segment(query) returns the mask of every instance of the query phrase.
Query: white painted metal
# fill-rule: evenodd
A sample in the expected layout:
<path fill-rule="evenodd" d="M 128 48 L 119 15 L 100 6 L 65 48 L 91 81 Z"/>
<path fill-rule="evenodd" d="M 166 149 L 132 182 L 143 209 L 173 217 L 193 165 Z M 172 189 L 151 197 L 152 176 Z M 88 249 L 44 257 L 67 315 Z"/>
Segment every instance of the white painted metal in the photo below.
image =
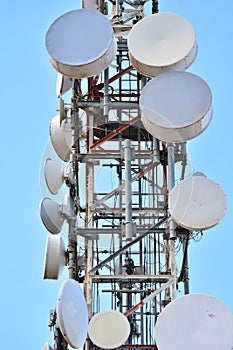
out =
<path fill-rule="evenodd" d="M 130 309 L 125 312 L 125 315 L 128 316 L 137 310 L 145 304 L 152 300 L 159 294 L 167 288 L 170 287 L 173 282 L 173 281 L 172 277 L 169 281 L 164 284 L 159 288 L 153 292 L 143 299 L 137 304 Z"/>
<path fill-rule="evenodd" d="M 70 120 L 63 120 L 61 124 L 60 123 L 60 115 L 59 115 L 52 117 L 50 124 L 50 135 L 53 146 L 56 152 L 61 159 L 65 161 L 68 161 L 70 157 L 71 149 L 71 129 Z"/>
<path fill-rule="evenodd" d="M 56 234 L 60 232 L 65 219 L 65 217 L 61 215 L 60 210 L 60 205 L 51 199 L 49 198 L 45 198 L 41 201 L 40 206 L 40 215 L 43 223 L 48 231 L 53 234 Z"/>
<path fill-rule="evenodd" d="M 55 195 L 56 194 L 57 194 L 62 185 L 64 180 L 63 173 L 63 168 L 62 168 L 55 162 L 52 159 L 48 158 L 47 158 L 44 165 L 44 174 L 46 183 L 50 192 Z"/>
<path fill-rule="evenodd" d="M 94 344 L 101 348 L 106 349 L 113 349 L 119 347 L 125 343 L 129 336 L 130 330 L 130 326 L 128 321 L 126 317 L 121 313 L 117 311 L 111 310 L 106 310 L 108 311 L 103 311 L 94 315 L 91 320 L 88 327 L 88 332 L 91 339 Z"/>
<path fill-rule="evenodd" d="M 197 136 L 205 130 L 211 121 L 212 115 L 212 96 L 210 88 L 204 80 L 196 75 L 186 72 L 167 72 L 153 79 L 146 85 L 142 91 L 140 101 L 140 106 L 142 113 L 142 122 L 149 133 L 161 140 L 169 142 L 181 143 Z"/>
<path fill-rule="evenodd" d="M 99 5 L 99 1 L 97 0 L 82 0 L 82 7 L 86 9 L 98 10 L 100 6 Z"/>
<path fill-rule="evenodd" d="M 84 77 L 90 77 L 99 73 L 107 67 L 115 57 L 115 44 L 112 26 L 109 20 L 102 14 L 100 12 L 88 9 L 81 9 L 68 12 L 60 16 L 52 23 L 47 32 L 46 37 L 46 47 L 49 54 L 51 64 L 57 71 L 69 77 L 83 78 Z"/>
<path fill-rule="evenodd" d="M 78 181 L 78 171 L 79 169 L 77 159 L 77 153 L 79 141 L 78 137 L 79 133 L 78 132 L 81 125 L 82 125 L 78 119 L 79 115 L 79 110 L 78 110 L 74 96 L 74 83 L 72 89 L 71 109 L 70 118 L 71 118 L 70 122 L 71 126 L 71 140 L 72 148 L 70 158 L 70 174 L 69 187 L 73 189 L 69 191 L 68 202 L 68 207 L 72 210 L 73 214 L 73 219 L 69 221 L 68 242 L 67 248 L 68 254 L 68 262 L 69 278 L 76 280 L 77 276 L 77 237 L 73 235 L 75 227 L 77 218 L 74 200 L 74 196 L 79 197 L 79 187 L 74 187 L 74 183 Z"/>
<path fill-rule="evenodd" d="M 184 70 L 190 66 L 196 57 L 197 51 L 196 37 L 193 27 L 186 19 L 179 15 L 171 13 L 158 13 L 146 17 L 134 25 L 128 36 L 128 44 L 131 62 L 136 69 L 142 74 L 149 77 L 154 77 L 168 70 Z"/>
<path fill-rule="evenodd" d="M 62 74 L 58 72 L 57 76 L 56 87 L 56 96 L 59 98 L 65 93 L 71 89 L 72 85 L 72 79 L 69 77 L 67 77 Z"/>
<path fill-rule="evenodd" d="M 66 250 L 64 242 L 61 236 L 53 235 L 48 235 L 47 238 L 46 242 L 46 246 L 44 260 L 44 265 L 43 278 L 46 279 L 58 279 L 62 272 L 65 265 L 66 257 L 65 259 L 65 254 Z"/>
<path fill-rule="evenodd" d="M 233 314 L 231 311 L 223 302 L 212 296 L 203 294 L 190 294 L 178 298 L 170 303 L 165 308 L 159 316 L 158 320 L 155 327 L 155 336 L 157 345 L 160 350 L 168 350 L 172 349 L 187 350 L 205 350 L 209 349 L 214 350 L 230 350 L 233 345 Z"/>
<path fill-rule="evenodd" d="M 224 215 L 227 207 L 227 203 L 226 196 L 222 188 L 215 182 L 203 176 L 195 176 L 183 180 L 173 188 L 169 196 L 169 211 L 173 219 L 180 225 L 191 230 L 205 230 L 217 225 Z"/>
<path fill-rule="evenodd" d="M 132 189 L 131 162 L 133 158 L 133 147 L 131 147 L 131 143 L 129 139 L 126 139 L 124 144 L 124 148 L 125 170 L 125 215 L 124 228 L 124 232 L 126 239 L 127 240 L 131 240 L 133 236 L 134 238 L 136 235 L 136 227 L 132 219 Z"/>
<path fill-rule="evenodd" d="M 173 279 L 172 290 L 172 299 L 175 299 L 177 294 L 176 292 L 177 286 L 177 269 L 176 258 L 175 245 L 175 241 L 177 237 L 176 230 L 176 226 L 175 222 L 172 219 L 168 221 L 169 233 L 169 239 L 170 237 L 169 246 L 169 254 L 170 258 L 171 274 Z M 170 143 L 167 146 L 167 151 L 168 155 L 167 156 L 168 160 L 167 171 L 167 185 L 168 193 L 170 193 L 173 188 L 175 184 L 175 149 L 174 144 Z"/>
<path fill-rule="evenodd" d="M 88 315 L 87 311 L 86 302 L 81 288 L 78 282 L 73 279 L 66 279 L 62 284 L 58 296 L 57 301 L 56 308 L 58 323 L 60 329 L 64 337 L 71 347 L 76 349 L 82 347 L 84 343 L 87 334 L 88 324 Z"/>

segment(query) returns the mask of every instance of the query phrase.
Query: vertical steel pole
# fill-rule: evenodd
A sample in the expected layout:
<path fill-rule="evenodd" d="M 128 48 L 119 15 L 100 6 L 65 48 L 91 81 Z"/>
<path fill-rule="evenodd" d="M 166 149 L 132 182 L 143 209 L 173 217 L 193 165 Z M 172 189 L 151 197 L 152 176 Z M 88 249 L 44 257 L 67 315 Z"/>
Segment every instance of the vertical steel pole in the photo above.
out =
<path fill-rule="evenodd" d="M 132 151 L 131 143 L 129 139 L 126 139 L 125 142 L 124 150 L 125 168 L 125 224 L 124 222 L 125 228 L 125 235 L 127 240 L 131 240 L 134 235 L 135 237 L 136 230 L 135 232 L 135 227 L 132 221 L 132 186 L 131 171 Z"/>
<path fill-rule="evenodd" d="M 173 279 L 172 292 L 172 299 L 175 299 L 176 297 L 177 269 L 175 251 L 175 241 L 177 237 L 176 234 L 176 225 L 174 221 L 170 219 L 169 224 L 169 234 L 170 242 L 169 244 L 170 254 L 171 274 L 174 280 Z M 168 192 L 170 192 L 174 186 L 175 184 L 175 159 L 174 148 L 174 144 L 170 143 L 167 144 L 168 162 L 167 177 L 167 182 Z"/>
<path fill-rule="evenodd" d="M 180 180 L 183 180 L 185 176 L 185 171 L 187 163 L 187 153 L 186 142 L 183 142 L 181 145 L 182 159 L 182 163 L 181 161 L 182 168 L 181 173 Z"/>
<path fill-rule="evenodd" d="M 174 149 L 174 144 L 172 143 L 168 143 L 167 146 L 168 168 L 167 173 L 168 177 L 167 182 L 168 191 L 170 192 L 173 187 L 174 187 L 175 183 L 175 166 Z"/>
<path fill-rule="evenodd" d="M 184 281 L 183 279 L 184 287 L 184 294 L 188 294 L 190 293 L 189 282 L 189 273 L 188 254 L 188 244 L 189 236 L 190 235 L 186 234 L 182 237 L 184 237 L 183 246 L 183 251 L 185 255 L 184 268 Z M 183 156 L 182 163 L 182 167 L 181 180 L 183 180 L 185 175 L 185 170 L 187 163 L 187 153 L 186 142 L 185 142 L 181 144 L 182 158 Z M 185 251 L 186 249 L 186 253 Z"/>
<path fill-rule="evenodd" d="M 93 287 L 92 283 L 92 279 L 89 272 L 92 268 L 94 259 L 93 254 L 93 240 L 89 239 L 90 238 L 85 238 L 85 269 L 84 292 L 87 305 L 89 320 L 92 316 L 92 303 L 93 305 L 92 293 Z M 92 227 L 93 223 L 92 218 L 91 208 L 93 204 L 94 200 L 94 164 L 89 160 L 86 164 L 86 208 L 85 227 Z M 92 146 L 94 137 L 94 130 L 93 132 L 94 120 L 93 122 L 94 115 L 90 110 L 87 116 L 87 127 L 88 131 L 87 136 L 87 151 L 90 152 L 90 147 Z M 85 350 L 92 350 L 92 344 L 88 336 L 85 345 Z"/>
<path fill-rule="evenodd" d="M 76 105 L 75 94 L 75 79 L 73 79 L 72 95 L 71 104 L 71 129 L 72 145 L 71 150 L 70 163 L 72 170 L 73 177 L 75 180 L 79 180 L 75 178 L 78 177 L 78 166 L 77 157 L 78 141 L 79 143 L 78 136 L 78 125 L 79 127 L 78 118 L 79 118 L 78 113 L 78 109 Z M 76 221 L 77 220 L 73 219 L 69 222 L 68 245 L 68 252 L 69 256 L 68 263 L 69 277 L 73 279 L 77 280 L 77 236 L 74 232 Z M 75 200 L 78 200 L 78 188 L 72 182 L 70 185 L 69 204 L 71 210 L 75 215 Z"/>
<path fill-rule="evenodd" d="M 184 288 L 184 294 L 188 294 L 190 293 L 189 280 L 189 272 L 188 255 L 188 247 L 189 235 L 188 233 L 184 235 L 183 249 L 184 255 L 185 253 L 184 267 L 184 274 L 183 278 Z M 186 252 L 185 252 L 185 248 L 187 244 Z"/>
<path fill-rule="evenodd" d="M 104 71 L 104 102 L 103 100 L 104 104 L 103 109 L 104 117 L 106 118 L 108 116 L 109 108 L 109 97 L 108 95 L 109 91 L 108 93 L 109 83 L 109 68 L 107 67 Z"/>
<path fill-rule="evenodd" d="M 120 0 L 116 0 L 116 16 L 119 16 L 120 12 L 120 5 L 119 7 L 120 3 Z"/>

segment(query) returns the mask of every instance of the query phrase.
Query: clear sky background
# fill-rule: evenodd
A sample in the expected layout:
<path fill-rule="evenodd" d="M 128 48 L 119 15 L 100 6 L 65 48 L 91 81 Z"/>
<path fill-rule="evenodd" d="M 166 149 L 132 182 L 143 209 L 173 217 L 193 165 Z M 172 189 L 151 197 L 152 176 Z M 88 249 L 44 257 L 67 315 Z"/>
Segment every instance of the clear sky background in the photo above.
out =
<path fill-rule="evenodd" d="M 47 326 L 49 319 L 49 310 L 54 308 L 61 281 L 44 281 L 42 277 L 45 242 L 47 233 L 40 220 L 38 207 L 41 197 L 39 179 L 39 173 L 43 152 L 49 137 L 49 122 L 59 104 L 55 94 L 56 73 L 50 65 L 44 45 L 44 38 L 48 27 L 55 18 L 66 11 L 81 7 L 81 2 L 72 0 L 61 1 L 56 0 L 32 2 L 28 0 L 20 1 L 1 1 L 0 21 L 1 45 L 0 65 L 1 79 L 1 103 L 0 107 L 1 129 L 0 145 L 1 153 L 0 169 L 1 185 L 1 248 L 0 329 L 2 349 L 42 350 L 44 343 L 48 340 L 52 345 L 52 335 Z M 200 136 L 188 143 L 189 153 L 193 166 L 221 185 L 227 194 L 228 202 L 227 214 L 218 226 L 206 232 L 199 243 L 192 242 L 190 246 L 190 264 L 191 292 L 196 293 L 206 293 L 218 297 L 233 310 L 233 259 L 232 248 L 233 244 L 232 219 L 233 215 L 232 154 L 233 131 L 232 112 L 233 90 L 232 85 L 233 77 L 232 68 L 233 46 L 233 3 L 229 0 L 160 0 L 160 11 L 173 12 L 182 15 L 192 23 L 196 32 L 199 49 L 197 59 L 189 70 L 203 78 L 209 85 L 213 94 L 214 116 L 209 128 Z"/>

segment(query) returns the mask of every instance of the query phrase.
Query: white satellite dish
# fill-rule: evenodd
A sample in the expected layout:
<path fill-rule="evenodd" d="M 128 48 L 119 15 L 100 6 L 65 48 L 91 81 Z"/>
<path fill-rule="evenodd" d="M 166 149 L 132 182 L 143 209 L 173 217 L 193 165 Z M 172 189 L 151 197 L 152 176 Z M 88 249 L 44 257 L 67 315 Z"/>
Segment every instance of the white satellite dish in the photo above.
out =
<path fill-rule="evenodd" d="M 87 333 L 88 325 L 88 313 L 85 299 L 81 288 L 79 284 L 74 279 L 68 279 L 63 282 L 59 292 L 57 301 L 56 308 L 58 323 L 60 329 L 64 337 L 68 343 L 71 347 L 76 349 L 82 347 L 85 341 Z"/>
<path fill-rule="evenodd" d="M 232 349 L 233 343 L 233 314 L 229 308 L 221 301 L 212 296 L 201 294 L 189 294 L 176 299 L 166 306 L 159 316 L 155 328 L 155 333 L 156 343 L 159 349 L 164 350 L 176 349 L 183 350 L 205 350 L 209 349 L 214 350 L 228 350 Z"/>
<path fill-rule="evenodd" d="M 50 344 L 46 342 L 44 345 L 43 350 L 53 350 L 53 348 L 49 345 Z"/>
<path fill-rule="evenodd" d="M 130 326 L 128 320 L 125 315 L 117 311 L 112 310 L 103 311 L 98 313 L 94 315 L 90 321 L 88 328 L 88 333 L 91 340 L 94 344 L 101 348 L 106 349 L 114 349 L 124 344 L 128 338 L 130 333 Z"/>
<path fill-rule="evenodd" d="M 186 19 L 179 15 L 170 13 L 159 13 L 144 17 L 144 18 L 134 25 L 128 36 L 128 46 L 132 65 L 143 75 L 150 77 L 154 77 L 168 70 L 184 70 L 190 66 L 196 57 L 197 51 L 196 37 L 193 27 Z"/>
<path fill-rule="evenodd" d="M 64 76 L 64 75 L 58 72 L 57 76 L 56 87 L 56 94 L 57 98 L 60 98 L 61 96 L 72 88 L 72 78 Z"/>
<path fill-rule="evenodd" d="M 193 176 L 205 177 L 206 179 L 206 175 L 203 173 L 199 171 L 195 171 L 192 176 Z"/>
<path fill-rule="evenodd" d="M 56 234 L 60 232 L 65 219 L 65 218 L 61 213 L 61 206 L 56 202 L 49 198 L 45 198 L 41 201 L 40 206 L 40 215 L 43 223 L 48 231 L 53 234 Z"/>
<path fill-rule="evenodd" d="M 217 225 L 224 215 L 227 207 L 227 203 L 226 196 L 222 188 L 216 183 L 202 175 L 200 175 L 191 177 L 183 180 L 173 188 L 169 195 L 169 212 L 171 216 L 179 225 L 191 230 L 205 230 Z"/>
<path fill-rule="evenodd" d="M 70 156 L 71 152 L 71 145 L 72 141 L 71 130 L 70 120 L 69 119 L 65 120 L 64 119 L 60 125 L 60 115 L 59 115 L 52 117 L 50 124 L 50 135 L 53 146 L 56 152 L 60 158 L 64 161 L 69 161 Z"/>
<path fill-rule="evenodd" d="M 50 158 L 45 159 L 44 168 L 44 175 L 47 186 L 49 190 L 52 194 L 56 195 L 61 187 L 64 181 L 64 180 L 68 180 L 70 183 L 73 182 L 73 177 L 72 168 L 68 165 L 64 167 L 60 167 L 57 163 Z"/>
<path fill-rule="evenodd" d="M 50 192 L 55 195 L 56 194 L 57 194 L 63 183 L 64 179 L 63 171 L 64 171 L 58 164 L 51 159 L 49 158 L 47 158 L 44 165 L 44 174 L 46 183 Z"/>
<path fill-rule="evenodd" d="M 204 80 L 194 74 L 186 72 L 173 72 L 175 71 L 162 74 L 155 78 L 151 79 L 142 91 L 140 99 L 140 106 L 142 114 L 142 122 L 149 133 L 153 136 L 163 141 L 170 142 L 180 143 L 196 137 L 204 131 L 210 123 L 212 116 L 212 96 L 210 88 Z"/>
<path fill-rule="evenodd" d="M 109 66 L 109 65 L 115 57 L 115 44 L 112 26 L 110 21 L 100 12 L 88 9 L 78 9 L 66 13 L 57 18 L 51 25 L 48 30 L 46 36 L 46 47 L 49 54 L 51 64 L 57 71 L 69 77 L 80 78 L 90 77 L 99 73 Z"/>
<path fill-rule="evenodd" d="M 46 242 L 46 246 L 44 260 L 44 265 L 43 278 L 46 279 L 53 279 L 57 280 L 63 271 L 66 261 L 66 250 L 64 242 L 61 236 L 52 235 L 48 235 L 47 238 Z"/>

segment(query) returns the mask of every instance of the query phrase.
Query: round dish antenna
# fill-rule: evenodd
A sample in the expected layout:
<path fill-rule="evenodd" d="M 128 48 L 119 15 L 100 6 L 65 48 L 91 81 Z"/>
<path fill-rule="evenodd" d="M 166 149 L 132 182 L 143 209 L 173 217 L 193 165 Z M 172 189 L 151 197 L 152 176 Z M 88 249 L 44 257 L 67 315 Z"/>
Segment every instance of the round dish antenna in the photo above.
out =
<path fill-rule="evenodd" d="M 56 89 L 56 94 L 57 98 L 60 98 L 61 96 L 72 88 L 72 78 L 64 76 L 63 74 L 59 73 L 57 74 Z"/>
<path fill-rule="evenodd" d="M 70 157 L 71 151 L 71 144 L 72 140 L 71 135 L 71 128 L 70 121 L 69 119 L 63 120 L 60 125 L 60 115 L 59 115 L 52 117 L 50 124 L 50 135 L 52 143 L 53 146 L 58 156 L 64 161 L 68 162 Z"/>
<path fill-rule="evenodd" d="M 179 15 L 171 13 L 161 13 L 160 13 L 147 16 L 134 25 L 128 36 L 128 45 L 131 63 L 141 74 L 150 77 L 154 77 L 168 70 L 184 70 L 190 66 L 196 57 L 197 51 L 197 46 L 195 33 L 193 27 L 186 19 Z"/>
<path fill-rule="evenodd" d="M 199 171 L 195 171 L 197 172 L 194 172 L 192 176 L 194 176 L 205 177 L 206 179 L 206 175 L 203 173 Z"/>
<path fill-rule="evenodd" d="M 101 348 L 106 349 L 113 349 L 119 347 L 125 343 L 129 336 L 130 332 L 130 326 L 128 320 L 125 315 L 117 311 L 112 310 L 103 311 L 98 313 L 94 315 L 90 322 L 88 327 L 88 331 L 91 341 L 96 345 Z"/>
<path fill-rule="evenodd" d="M 43 278 L 46 279 L 52 279 L 57 280 L 63 271 L 66 261 L 66 250 L 64 242 L 61 236 L 49 235 L 48 234 L 46 242 L 46 246 L 44 260 L 44 267 Z"/>
<path fill-rule="evenodd" d="M 159 316 L 155 327 L 156 343 L 159 349 L 164 350 L 176 349 L 183 350 L 204 350 L 208 349 L 215 350 L 228 350 L 232 349 L 233 339 L 233 335 L 232 331 L 233 327 L 233 314 L 231 311 L 223 302 L 212 296 L 203 294 L 189 294 L 173 300 L 170 304 L 168 304 Z"/>
<path fill-rule="evenodd" d="M 41 201 L 40 206 L 40 215 L 43 223 L 46 228 L 50 233 L 55 234 L 59 233 L 60 232 L 65 219 L 61 214 L 60 211 L 60 205 L 56 202 L 49 198 L 45 198 Z"/>
<path fill-rule="evenodd" d="M 173 219 L 180 225 L 191 230 L 205 230 L 217 225 L 224 215 L 227 207 L 227 203 L 226 196 L 222 188 L 215 182 L 203 176 L 203 174 L 200 176 L 195 176 L 183 180 L 171 190 L 169 197 L 169 211 Z"/>
<path fill-rule="evenodd" d="M 86 303 L 82 290 L 79 284 L 75 280 L 71 279 L 66 279 L 62 284 L 58 295 L 56 307 L 58 322 L 59 327 L 64 337 L 68 343 L 71 347 L 76 349 L 82 347 L 85 341 L 87 333 L 88 325 L 88 315 Z"/>
<path fill-rule="evenodd" d="M 50 158 L 46 159 L 44 166 L 44 174 L 46 183 L 50 192 L 55 195 L 56 194 L 57 194 L 63 183 L 64 179 L 63 172 L 63 168 L 62 168 L 55 162 L 51 159 Z"/>
<path fill-rule="evenodd" d="M 43 223 L 48 231 L 53 234 L 56 234 L 60 232 L 64 223 L 65 219 L 68 221 L 72 220 L 74 216 L 71 210 L 67 205 L 59 204 L 51 199 L 49 198 L 43 198 L 40 204 L 40 215 Z"/>
<path fill-rule="evenodd" d="M 52 66 L 59 72 L 69 77 L 80 78 L 90 77 L 98 74 L 106 68 L 108 67 L 111 62 L 115 57 L 115 44 L 113 31 L 111 23 L 103 14 L 97 11 L 86 9 L 78 9 L 66 13 L 57 18 L 50 26 L 46 34 L 46 46 Z"/>
<path fill-rule="evenodd" d="M 61 167 L 55 162 L 51 159 L 47 158 L 44 165 L 44 174 L 46 183 L 49 190 L 53 195 L 56 195 L 61 187 L 65 179 L 70 182 L 72 182 L 72 170 L 70 166 Z"/>
<path fill-rule="evenodd" d="M 163 141 L 169 142 L 180 143 L 192 139 L 200 134 L 206 129 L 210 122 L 212 117 L 212 96 L 210 88 L 204 80 L 196 75 L 186 72 L 168 72 L 151 79 L 142 91 L 140 101 L 140 106 L 142 114 L 142 122 L 149 133 L 153 136 Z"/>

